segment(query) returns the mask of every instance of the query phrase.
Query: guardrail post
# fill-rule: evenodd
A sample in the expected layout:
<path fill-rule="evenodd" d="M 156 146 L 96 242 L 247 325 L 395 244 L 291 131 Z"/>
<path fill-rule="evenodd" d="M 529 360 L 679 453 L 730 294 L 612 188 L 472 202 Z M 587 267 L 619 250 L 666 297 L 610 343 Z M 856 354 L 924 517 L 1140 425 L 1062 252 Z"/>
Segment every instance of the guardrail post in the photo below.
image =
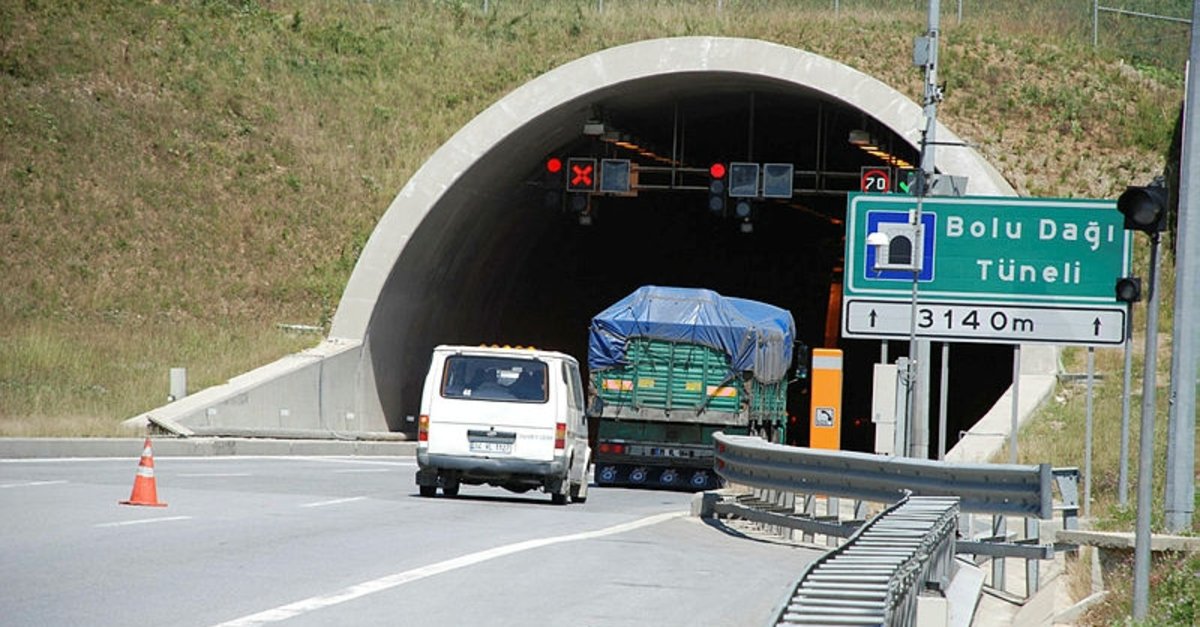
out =
<path fill-rule="evenodd" d="M 1000 591 L 1006 591 L 1005 572 L 1005 558 L 1001 557 L 992 557 L 992 587 Z M 1005 536 L 1007 532 L 1006 518 L 1002 515 L 992 517 L 992 525 L 991 536 L 997 538 Z"/>
<path fill-rule="evenodd" d="M 1026 598 L 1030 598 L 1040 589 L 1039 570 L 1038 560 L 1030 559 L 1026 559 Z M 1040 537 L 1040 525 L 1038 519 L 1032 518 L 1025 518 L 1025 535 L 1027 540 L 1038 540 Z"/>
<path fill-rule="evenodd" d="M 839 498 L 832 496 L 826 496 L 826 515 L 829 517 L 836 517 L 836 519 L 840 521 L 840 507 Z M 839 544 L 837 537 L 826 535 L 826 546 L 836 546 Z"/>
<path fill-rule="evenodd" d="M 803 502 L 804 508 L 804 514 L 810 518 L 815 516 L 815 499 L 813 494 L 805 494 Z M 802 541 L 810 543 L 814 541 L 814 534 L 806 532 L 802 537 Z"/>

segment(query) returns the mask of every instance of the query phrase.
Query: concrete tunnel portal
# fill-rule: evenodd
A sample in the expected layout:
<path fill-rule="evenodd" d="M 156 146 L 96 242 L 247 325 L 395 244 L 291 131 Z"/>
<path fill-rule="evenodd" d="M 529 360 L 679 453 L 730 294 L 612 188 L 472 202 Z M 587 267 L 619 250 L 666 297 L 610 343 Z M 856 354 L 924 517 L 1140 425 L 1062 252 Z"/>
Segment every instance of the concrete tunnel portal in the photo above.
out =
<path fill-rule="evenodd" d="M 703 287 L 788 308 L 796 319 L 799 338 L 812 347 L 834 346 L 845 350 L 843 448 L 871 451 L 870 394 L 871 364 L 879 360 L 879 341 L 838 340 L 835 294 L 839 292 L 847 191 L 858 191 L 860 166 L 885 165 L 890 158 L 917 165 L 923 116 L 920 106 L 881 82 L 851 68 L 800 50 L 756 40 L 689 36 L 640 42 L 601 51 L 564 65 L 521 86 L 476 117 L 433 154 L 398 194 L 365 246 L 344 293 L 327 340 L 307 358 L 280 361 L 225 391 L 176 411 L 145 414 L 158 424 L 218 426 L 288 398 L 311 395 L 315 411 L 287 410 L 291 427 L 414 433 L 424 375 L 432 347 L 442 343 L 527 345 L 568 352 L 586 366 L 587 328 L 592 315 L 644 284 Z M 1011 347 L 964 343 L 954 346 L 948 417 L 950 435 L 970 427 L 1010 385 Z M 793 164 L 796 171 L 791 199 L 759 199 L 749 221 L 708 209 L 708 166 L 742 162 Z M 546 181 L 545 166 L 549 157 L 628 158 L 639 172 L 634 195 L 592 194 L 584 220 L 570 194 L 559 196 Z M 962 145 L 937 147 L 937 170 L 967 177 L 972 195 L 1013 195 L 1010 185 L 974 151 Z M 788 407 L 803 428 L 790 436 L 804 444 L 808 410 L 802 386 L 795 386 Z M 907 342 L 892 342 L 891 356 L 907 353 Z M 939 141 L 957 142 L 951 131 L 939 126 Z M 863 149 L 864 136 L 879 149 L 874 156 Z"/>
<path fill-rule="evenodd" d="M 533 96 L 544 110 L 501 132 L 502 137 L 459 173 L 412 232 L 380 292 L 366 335 L 384 415 L 391 430 L 410 430 L 406 417 L 417 414 L 422 377 L 432 347 L 439 343 L 530 345 L 561 350 L 586 361 L 586 330 L 591 316 L 643 284 L 707 287 L 721 293 L 760 300 L 789 309 L 797 320 L 798 336 L 810 346 L 841 346 L 846 352 L 847 386 L 869 384 L 879 342 L 838 340 L 828 332 L 829 299 L 840 283 L 846 191 L 858 191 L 860 166 L 886 164 L 850 142 L 851 134 L 865 131 L 883 151 L 911 164 L 920 163 L 916 143 L 871 113 L 882 104 L 896 107 L 894 91 L 886 101 L 854 102 L 824 90 L 826 85 L 795 82 L 793 75 L 812 77 L 815 64 L 837 65 L 793 49 L 745 40 L 689 38 L 643 43 L 601 53 L 564 66 L 521 89 L 537 90 L 536 82 L 577 80 L 591 71 L 603 76 L 601 83 L 555 102 Z M 756 202 L 748 234 L 729 206 L 723 216 L 707 210 L 707 168 L 712 162 L 792 163 L 797 172 L 793 199 Z M 586 226 L 569 197 L 548 203 L 544 167 L 551 156 L 628 159 L 645 170 L 637 197 L 591 194 Z M 999 366 L 1011 351 L 984 345 L 964 345 L 955 351 L 956 383 L 950 397 L 950 416 L 981 416 L 1009 384 Z M 846 393 L 844 432 L 848 449 L 870 450 L 869 393 Z M 808 416 L 803 391 L 797 385 L 789 404 L 792 414 Z M 627 65 L 626 59 L 637 59 L 629 75 L 614 81 L 614 67 Z M 691 68 L 661 62 L 667 58 L 689 58 Z M 908 125 L 921 124 L 920 109 L 913 104 Z M 688 173 L 649 173 L 673 166 Z M 845 67 L 852 79 L 872 80 Z M 971 425 L 951 424 L 951 434 Z M 405 205 L 403 192 L 392 210 Z"/>

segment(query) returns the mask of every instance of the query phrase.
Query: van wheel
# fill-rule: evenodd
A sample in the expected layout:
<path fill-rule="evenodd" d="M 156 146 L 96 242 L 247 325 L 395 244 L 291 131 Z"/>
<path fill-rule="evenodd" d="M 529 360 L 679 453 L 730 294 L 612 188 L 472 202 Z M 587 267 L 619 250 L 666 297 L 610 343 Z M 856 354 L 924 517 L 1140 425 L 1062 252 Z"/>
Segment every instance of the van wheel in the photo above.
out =
<path fill-rule="evenodd" d="M 552 493 L 551 498 L 552 504 L 557 505 L 567 505 L 567 495 L 560 493 Z"/>
<path fill-rule="evenodd" d="M 459 494 L 460 482 L 457 479 L 444 481 L 442 488 L 443 495 L 449 497 L 455 497 Z"/>
<path fill-rule="evenodd" d="M 436 492 L 437 488 L 436 485 L 430 486 L 421 485 L 419 488 L 421 497 L 427 497 L 427 498 L 436 496 Z"/>

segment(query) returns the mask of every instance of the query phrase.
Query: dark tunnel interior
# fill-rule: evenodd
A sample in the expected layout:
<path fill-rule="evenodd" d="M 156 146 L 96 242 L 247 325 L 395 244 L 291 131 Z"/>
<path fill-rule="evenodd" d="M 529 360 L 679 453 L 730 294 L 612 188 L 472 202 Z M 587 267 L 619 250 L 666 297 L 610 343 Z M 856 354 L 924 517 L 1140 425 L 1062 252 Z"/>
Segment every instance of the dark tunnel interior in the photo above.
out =
<path fill-rule="evenodd" d="M 387 280 L 369 326 L 367 344 L 390 430 L 413 430 L 431 349 L 442 343 L 521 345 L 567 352 L 587 367 L 587 329 L 592 316 L 644 284 L 707 288 L 725 295 L 761 300 L 792 311 L 800 340 L 811 346 L 844 349 L 843 449 L 871 451 L 875 437 L 870 415 L 872 364 L 879 360 L 879 341 L 840 339 L 836 309 L 829 321 L 830 295 L 840 291 L 847 191 L 858 191 L 860 167 L 886 163 L 848 141 L 852 131 L 865 131 L 883 151 L 915 165 L 917 150 L 855 108 L 788 84 L 730 76 L 720 80 L 682 76 L 669 80 L 619 85 L 543 115 L 536 128 L 516 129 L 447 189 L 413 234 Z M 951 348 L 948 447 L 990 407 L 1011 382 L 1011 346 L 956 344 Z M 756 200 L 749 233 L 728 205 L 721 214 L 708 209 L 708 166 L 736 162 L 792 163 L 796 170 L 793 198 Z M 571 195 L 547 186 L 544 163 L 551 156 L 629 159 L 640 168 L 636 196 L 591 194 L 585 225 Z M 807 444 L 808 409 L 806 384 L 799 382 L 789 391 L 789 413 L 798 418 L 788 440 Z M 939 350 L 933 350 L 930 443 L 936 452 Z M 891 342 L 890 359 L 907 353 L 907 342 Z M 595 134 L 596 122 L 604 125 L 604 135 Z"/>

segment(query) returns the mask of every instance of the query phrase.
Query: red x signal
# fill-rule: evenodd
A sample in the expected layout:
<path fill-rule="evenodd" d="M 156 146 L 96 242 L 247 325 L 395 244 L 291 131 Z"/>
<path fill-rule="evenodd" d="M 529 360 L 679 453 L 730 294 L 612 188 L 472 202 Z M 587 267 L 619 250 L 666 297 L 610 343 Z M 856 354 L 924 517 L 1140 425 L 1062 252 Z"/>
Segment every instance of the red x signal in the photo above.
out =
<path fill-rule="evenodd" d="M 589 158 L 570 158 L 568 162 L 570 177 L 567 186 L 568 191 L 594 191 L 595 187 L 595 182 L 596 160 Z"/>

